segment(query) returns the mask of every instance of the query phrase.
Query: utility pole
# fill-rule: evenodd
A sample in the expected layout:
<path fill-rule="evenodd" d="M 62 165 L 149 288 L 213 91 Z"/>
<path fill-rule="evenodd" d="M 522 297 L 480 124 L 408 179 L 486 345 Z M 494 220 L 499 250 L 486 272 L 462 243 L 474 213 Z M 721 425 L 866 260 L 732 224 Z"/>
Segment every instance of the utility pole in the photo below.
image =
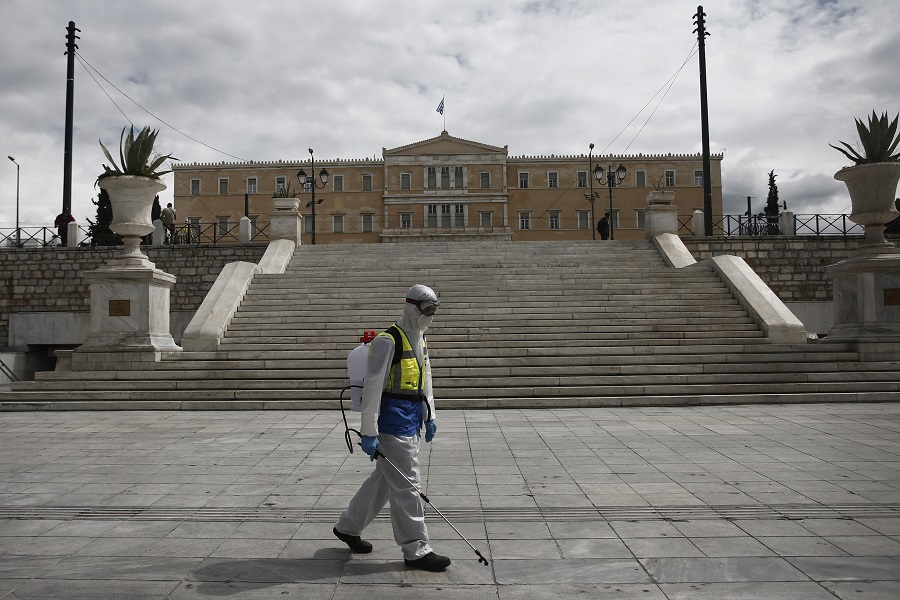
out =
<path fill-rule="evenodd" d="M 74 73 L 75 51 L 77 47 L 75 40 L 80 38 L 74 33 L 81 31 L 75 27 L 74 21 L 69 21 L 67 29 L 67 42 L 66 46 L 67 64 L 66 111 L 64 159 L 63 189 L 62 210 L 71 215 L 72 162 L 73 152 L 73 124 L 74 102 Z"/>
<path fill-rule="evenodd" d="M 703 166 L 704 208 L 704 227 L 706 236 L 711 236 L 713 231 L 712 197 L 710 153 L 706 72 L 705 37 L 709 35 L 705 27 L 705 14 L 701 5 L 694 16 L 696 27 L 694 31 L 698 35 L 701 113 Z"/>

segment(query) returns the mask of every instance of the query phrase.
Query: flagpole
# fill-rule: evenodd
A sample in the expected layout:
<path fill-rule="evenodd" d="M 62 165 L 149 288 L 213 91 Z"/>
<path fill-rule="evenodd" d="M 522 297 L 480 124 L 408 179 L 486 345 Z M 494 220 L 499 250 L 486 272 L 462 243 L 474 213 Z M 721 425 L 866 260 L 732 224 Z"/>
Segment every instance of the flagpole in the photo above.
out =
<path fill-rule="evenodd" d="M 443 122 L 443 131 L 446 131 L 446 115 L 445 108 L 442 112 Z M 446 96 L 442 95 L 442 106 L 444 106 L 444 101 L 445 97 Z"/>

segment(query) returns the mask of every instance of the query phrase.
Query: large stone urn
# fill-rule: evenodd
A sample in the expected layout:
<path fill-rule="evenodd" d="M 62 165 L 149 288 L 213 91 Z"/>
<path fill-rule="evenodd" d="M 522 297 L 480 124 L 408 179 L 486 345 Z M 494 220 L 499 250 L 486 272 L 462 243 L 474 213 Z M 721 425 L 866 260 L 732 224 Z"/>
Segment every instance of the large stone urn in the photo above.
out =
<path fill-rule="evenodd" d="M 895 201 L 897 185 L 900 180 L 900 162 L 863 164 L 843 169 L 833 176 L 846 184 L 851 198 L 852 210 L 849 219 L 865 227 L 865 239 L 847 259 L 827 267 L 826 272 L 833 282 L 834 324 L 825 340 L 833 342 L 852 342 L 863 360 L 896 360 L 900 355 L 900 251 L 884 237 L 885 225 L 897 216 Z"/>
<path fill-rule="evenodd" d="M 664 191 L 656 190 L 648 194 L 647 199 L 648 207 L 645 214 L 645 239 L 652 239 L 657 236 L 670 233 L 678 235 L 678 208 L 674 204 L 675 191 Z"/>
<path fill-rule="evenodd" d="M 138 176 L 123 175 L 104 178 L 98 184 L 109 193 L 113 216 L 110 229 L 123 237 L 124 248 L 121 254 L 109 260 L 104 267 L 85 273 L 85 279 L 90 283 L 91 327 L 84 344 L 72 354 L 72 370 L 96 370 L 100 369 L 139 370 L 150 368 L 150 364 L 158 361 L 162 352 L 180 351 L 170 332 L 170 294 L 176 280 L 174 276 L 157 268 L 140 249 L 141 238 L 155 229 L 150 217 L 154 197 L 166 187 L 157 179 Z"/>
<path fill-rule="evenodd" d="M 894 245 L 886 241 L 884 234 L 885 224 L 894 219 L 898 213 L 895 206 L 895 200 L 900 173 L 900 162 L 887 162 L 865 164 L 844 168 L 833 175 L 836 180 L 844 182 L 851 197 L 852 211 L 849 217 L 852 221 L 865 227 L 865 237 L 858 252 L 866 253 L 895 249 Z"/>

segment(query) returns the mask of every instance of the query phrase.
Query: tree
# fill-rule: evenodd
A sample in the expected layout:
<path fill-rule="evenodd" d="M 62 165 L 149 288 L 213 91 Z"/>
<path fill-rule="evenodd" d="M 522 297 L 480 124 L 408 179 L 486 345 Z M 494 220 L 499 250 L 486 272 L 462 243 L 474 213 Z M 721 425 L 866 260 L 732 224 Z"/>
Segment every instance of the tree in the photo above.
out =
<path fill-rule="evenodd" d="M 780 210 L 777 185 L 775 181 L 776 176 L 773 170 L 768 173 L 769 179 L 769 190 L 765 207 L 764 212 L 767 218 L 768 234 L 779 234 L 778 219 Z"/>
<path fill-rule="evenodd" d="M 161 212 L 161 208 L 158 194 L 154 199 L 154 201 L 151 210 L 151 222 L 155 222 L 156 220 L 160 219 Z"/>
<path fill-rule="evenodd" d="M 86 219 L 90 223 L 89 230 L 92 246 L 113 246 L 122 244 L 121 237 L 110 230 L 109 226 L 113 219 L 111 203 L 107 191 L 101 188 L 97 201 L 92 200 L 92 203 L 97 206 L 96 222 Z"/>

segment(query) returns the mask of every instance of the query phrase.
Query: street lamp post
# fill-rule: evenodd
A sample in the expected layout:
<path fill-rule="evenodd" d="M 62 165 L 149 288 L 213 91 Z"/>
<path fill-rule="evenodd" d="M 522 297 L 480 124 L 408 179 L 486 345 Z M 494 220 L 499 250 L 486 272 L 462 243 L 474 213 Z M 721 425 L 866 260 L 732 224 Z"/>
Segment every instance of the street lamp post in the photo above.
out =
<path fill-rule="evenodd" d="M 311 192 L 311 200 L 306 206 L 312 208 L 311 218 L 312 220 L 311 235 L 311 244 L 316 245 L 316 205 L 322 203 L 324 199 L 320 199 L 316 201 L 315 193 L 316 189 L 324 189 L 327 183 L 329 175 L 326 169 L 322 169 L 319 174 L 322 186 L 318 186 L 315 177 L 315 172 L 313 150 L 311 147 L 309 151 L 311 158 L 311 172 L 309 177 L 302 168 L 297 174 L 298 181 L 304 188 L 308 186 Z"/>
<path fill-rule="evenodd" d="M 594 178 L 600 183 L 607 185 L 609 192 L 609 209 L 610 217 L 609 221 L 610 239 L 614 241 L 613 210 L 613 197 L 612 192 L 613 188 L 618 186 L 625 178 L 627 171 L 625 167 L 620 163 L 619 167 L 614 171 L 611 164 L 606 171 L 598 164 L 593 171 Z"/>
<path fill-rule="evenodd" d="M 591 179 L 592 157 L 592 151 L 594 147 L 594 143 L 589 143 L 589 167 L 587 176 L 589 181 L 590 192 L 585 194 L 585 198 L 589 201 L 591 206 L 590 213 L 590 217 L 592 233 L 592 240 L 596 240 L 597 225 L 595 221 L 594 206 L 595 199 L 599 197 L 599 193 L 593 190 L 593 179 Z"/>
<path fill-rule="evenodd" d="M 13 157 L 8 155 L 9 160 L 16 164 L 17 170 L 16 200 L 16 248 L 21 247 L 20 231 L 19 210 L 20 186 L 20 166 Z"/>

